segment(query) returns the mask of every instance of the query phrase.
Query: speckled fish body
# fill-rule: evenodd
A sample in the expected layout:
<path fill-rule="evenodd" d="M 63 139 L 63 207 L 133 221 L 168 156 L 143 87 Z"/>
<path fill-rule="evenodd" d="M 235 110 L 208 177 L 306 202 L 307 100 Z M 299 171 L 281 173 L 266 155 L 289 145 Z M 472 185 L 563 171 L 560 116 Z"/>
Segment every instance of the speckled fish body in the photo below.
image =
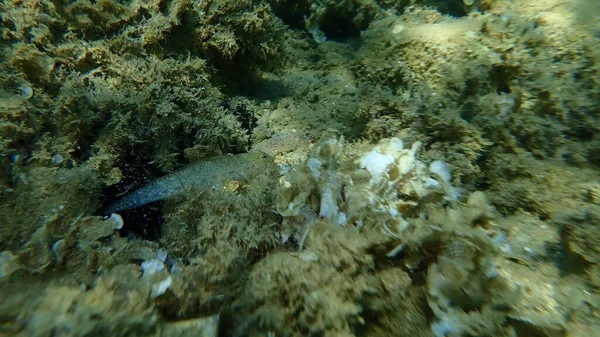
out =
<path fill-rule="evenodd" d="M 248 181 L 262 172 L 266 172 L 273 165 L 273 159 L 268 155 L 261 152 L 251 152 L 243 154 L 219 156 L 206 161 L 192 164 L 156 180 L 124 197 L 107 207 L 103 213 L 108 214 L 142 206 L 152 202 L 166 199 L 180 194 L 191 189 L 203 189 L 218 185 L 225 181 L 240 180 Z"/>

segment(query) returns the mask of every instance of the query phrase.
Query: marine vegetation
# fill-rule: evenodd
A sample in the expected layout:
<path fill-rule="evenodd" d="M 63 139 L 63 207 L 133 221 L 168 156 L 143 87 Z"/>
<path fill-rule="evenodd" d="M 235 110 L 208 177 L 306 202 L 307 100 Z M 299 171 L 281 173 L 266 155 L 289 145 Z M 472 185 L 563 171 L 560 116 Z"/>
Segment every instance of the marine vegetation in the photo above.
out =
<path fill-rule="evenodd" d="M 336 336 L 511 337 L 600 336 L 600 4 L 589 0 L 8 0 L 0 2 L 0 327 L 0 336 L 133 336 Z"/>

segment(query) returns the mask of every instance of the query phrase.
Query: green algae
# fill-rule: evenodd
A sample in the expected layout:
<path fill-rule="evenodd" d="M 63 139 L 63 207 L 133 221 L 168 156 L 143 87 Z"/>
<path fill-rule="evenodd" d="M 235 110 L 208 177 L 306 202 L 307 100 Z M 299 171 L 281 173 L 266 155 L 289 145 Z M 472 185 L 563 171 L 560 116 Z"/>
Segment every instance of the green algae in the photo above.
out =
<path fill-rule="evenodd" d="M 600 99 L 599 7 L 585 0 L 479 0 L 468 6 L 462 1 L 321 0 L 317 1 L 43 1 L 4 1 L 0 6 L 0 222 L 0 331 L 13 336 L 76 336 L 106 334 L 116 336 L 205 335 L 340 336 L 463 336 L 476 335 L 515 336 L 598 335 L 597 316 L 600 261 L 597 241 L 600 215 L 598 103 Z M 465 190 L 461 203 L 425 202 L 407 216 L 413 229 L 398 238 L 383 233 L 376 214 L 366 214 L 372 222 L 365 226 L 331 227 L 318 218 L 307 233 L 303 215 L 282 216 L 276 202 L 290 174 L 298 174 L 293 183 L 317 214 L 320 201 L 305 161 L 315 144 L 331 127 L 348 140 L 330 175 L 347 174 L 358 183 L 369 177 L 348 163 L 369 151 L 384 138 L 399 137 L 406 143 L 422 142 L 420 158 L 426 164 L 438 159 L 453 166 L 453 184 Z M 164 204 L 161 234 L 156 242 L 116 232 L 114 222 L 97 217 L 107 187 L 167 175 L 194 163 L 229 154 L 242 157 L 250 148 L 268 152 L 279 166 L 261 164 L 254 180 L 239 179 L 246 165 L 213 166 L 208 189 L 191 189 Z M 142 276 L 140 264 L 151 261 L 159 269 L 153 276 Z M 147 218 L 125 218 L 125 226 L 149 225 Z M 304 253 L 297 255 L 297 244 L 308 232 Z M 339 202 L 345 208 L 350 190 L 341 190 Z M 489 278 L 490 260 L 498 270 L 497 278 Z M 22 97 L 22 85 L 32 89 L 32 96 Z M 146 178 L 131 172 L 152 172 Z"/>

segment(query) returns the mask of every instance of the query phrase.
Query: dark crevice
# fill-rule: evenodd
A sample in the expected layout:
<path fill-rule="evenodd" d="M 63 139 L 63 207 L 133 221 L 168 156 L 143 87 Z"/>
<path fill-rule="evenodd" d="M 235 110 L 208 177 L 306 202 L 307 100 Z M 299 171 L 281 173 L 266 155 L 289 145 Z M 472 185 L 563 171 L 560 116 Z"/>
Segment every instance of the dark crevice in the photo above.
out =
<path fill-rule="evenodd" d="M 120 169 L 123 176 L 119 183 L 106 187 L 103 192 L 102 207 L 100 211 L 102 216 L 105 208 L 128 194 L 144 186 L 151 181 L 163 175 L 160 171 L 153 166 L 143 163 L 148 161 L 144 161 L 138 158 L 130 158 Z M 145 240 L 157 241 L 160 237 L 161 233 L 161 228 L 164 221 L 162 214 L 162 202 L 155 202 L 143 206 L 128 210 L 120 211 L 119 214 L 124 220 L 124 227 L 118 232 L 125 237 L 136 237 Z"/>

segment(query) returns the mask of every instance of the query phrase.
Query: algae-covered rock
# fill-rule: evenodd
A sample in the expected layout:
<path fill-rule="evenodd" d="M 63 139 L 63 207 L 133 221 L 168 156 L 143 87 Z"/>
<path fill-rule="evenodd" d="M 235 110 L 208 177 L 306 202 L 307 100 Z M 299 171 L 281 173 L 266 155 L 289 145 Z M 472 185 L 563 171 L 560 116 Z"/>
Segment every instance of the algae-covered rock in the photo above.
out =
<path fill-rule="evenodd" d="M 295 256 L 288 253 L 274 253 L 253 267 L 244 292 L 233 306 L 235 315 L 234 325 L 231 329 L 233 335 L 245 336 L 276 331 L 289 336 L 315 335 L 334 336 L 353 336 L 355 331 L 365 324 L 365 317 L 375 308 L 374 297 L 383 290 L 372 273 L 374 266 L 373 258 L 367 251 L 373 242 L 351 228 L 336 228 L 320 222 L 313 230 L 308 250 L 314 258 L 309 258 L 305 255 Z"/>
<path fill-rule="evenodd" d="M 428 303 L 437 319 L 432 325 L 432 330 L 437 337 L 448 336 L 497 336 L 501 334 L 508 318 L 507 314 L 518 298 L 519 288 L 508 280 L 499 275 L 495 260 L 498 254 L 499 247 L 481 229 L 472 232 L 468 237 L 454 236 L 449 236 L 441 242 L 442 250 L 437 262 L 429 267 L 427 283 L 428 293 Z"/>
<path fill-rule="evenodd" d="M 597 336 L 600 274 L 598 252 L 600 133 L 598 115 L 600 98 L 599 5 L 590 0 L 308 0 L 34 1 L 9 0 L 0 2 L 0 326 L 2 333 L 13 336 L 85 335 L 144 336 L 208 335 L 313 336 Z M 250 150 L 272 153 L 279 168 L 266 163 L 255 182 L 227 178 L 240 167 L 217 172 L 202 190 L 190 188 L 181 198 L 103 220 L 95 212 L 137 187 L 191 163 L 223 155 L 244 153 Z"/>
<path fill-rule="evenodd" d="M 49 334 L 56 333 L 66 336 L 84 336 L 92 334 L 108 334 L 118 336 L 146 336 L 157 330 L 157 318 L 148 304 L 144 290 L 125 285 L 122 281 L 128 270 L 122 270 L 107 277 L 99 279 L 94 287 L 89 291 L 83 291 L 77 288 L 61 287 L 49 288 L 37 308 L 32 314 L 31 320 L 27 330 L 30 336 L 45 336 Z"/>

